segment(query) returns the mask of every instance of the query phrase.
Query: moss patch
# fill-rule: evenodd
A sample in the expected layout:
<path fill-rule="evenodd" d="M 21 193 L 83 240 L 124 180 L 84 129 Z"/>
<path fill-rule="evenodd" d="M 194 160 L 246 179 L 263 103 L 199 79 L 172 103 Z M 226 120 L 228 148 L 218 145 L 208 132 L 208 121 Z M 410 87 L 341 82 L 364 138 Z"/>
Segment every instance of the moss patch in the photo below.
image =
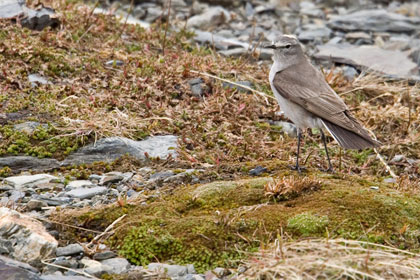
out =
<path fill-rule="evenodd" d="M 146 205 L 129 205 L 122 207 L 114 206 L 99 210 L 90 210 L 83 215 L 61 216 L 61 220 L 91 228 L 103 229 L 123 213 L 128 213 L 125 223 L 109 241 L 109 245 L 120 250 L 121 255 L 128 257 L 133 263 L 144 265 L 152 261 L 166 261 L 173 260 L 180 264 L 193 263 L 201 271 L 217 266 L 235 266 L 241 258 L 241 252 L 254 250 L 274 240 L 281 229 L 293 238 L 330 236 L 391 243 L 402 248 L 416 249 L 420 247 L 418 239 L 413 238 L 413 233 L 420 229 L 420 197 L 416 195 L 407 195 L 393 189 L 386 184 L 374 183 L 379 186 L 379 190 L 369 189 L 372 184 L 369 179 L 340 175 L 323 175 L 319 182 L 320 189 L 310 192 L 304 191 L 288 199 L 278 202 L 264 192 L 265 186 L 274 180 L 270 177 L 213 182 L 208 184 L 180 187 L 171 194 L 149 199 Z"/>

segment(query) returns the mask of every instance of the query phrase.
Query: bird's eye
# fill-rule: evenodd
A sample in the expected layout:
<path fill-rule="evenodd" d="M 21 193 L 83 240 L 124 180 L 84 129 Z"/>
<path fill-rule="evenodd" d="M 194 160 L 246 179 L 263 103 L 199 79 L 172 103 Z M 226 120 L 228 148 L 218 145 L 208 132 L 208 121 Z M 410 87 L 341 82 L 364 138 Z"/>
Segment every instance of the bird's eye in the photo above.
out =
<path fill-rule="evenodd" d="M 287 45 L 285 45 L 284 48 L 286 49 L 290 49 L 291 45 L 289 44 Z"/>

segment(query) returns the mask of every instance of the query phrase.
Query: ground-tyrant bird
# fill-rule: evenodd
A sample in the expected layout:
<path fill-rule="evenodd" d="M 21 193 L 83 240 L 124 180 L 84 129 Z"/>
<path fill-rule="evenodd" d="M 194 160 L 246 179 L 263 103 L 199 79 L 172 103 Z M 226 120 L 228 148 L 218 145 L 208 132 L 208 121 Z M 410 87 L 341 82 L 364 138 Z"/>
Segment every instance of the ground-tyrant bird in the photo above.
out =
<path fill-rule="evenodd" d="M 300 172 L 299 159 L 301 136 L 301 129 L 312 128 L 316 128 L 320 129 L 322 138 L 328 161 L 329 167 L 327 171 L 334 171 L 329 156 L 323 129 L 329 131 L 333 138 L 345 149 L 362 149 L 372 147 L 378 147 L 380 143 L 372 138 L 364 127 L 351 114 L 347 106 L 331 87 L 327 83 L 322 73 L 312 65 L 304 53 L 299 42 L 294 36 L 288 35 L 283 35 L 276 41 L 266 45 L 265 47 L 274 49 L 273 64 L 269 75 L 269 79 L 272 90 L 283 112 L 297 127 L 298 139 L 298 144 L 296 162 L 295 168 Z"/>

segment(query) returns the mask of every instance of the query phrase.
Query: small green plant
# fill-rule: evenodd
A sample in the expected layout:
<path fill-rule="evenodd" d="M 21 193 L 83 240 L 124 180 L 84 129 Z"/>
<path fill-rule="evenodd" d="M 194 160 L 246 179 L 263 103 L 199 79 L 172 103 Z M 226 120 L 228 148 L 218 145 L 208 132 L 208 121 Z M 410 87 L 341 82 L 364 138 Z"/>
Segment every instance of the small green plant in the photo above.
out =
<path fill-rule="evenodd" d="M 328 217 L 324 216 L 316 216 L 309 212 L 305 212 L 297 215 L 289 219 L 287 227 L 291 230 L 295 231 L 305 236 L 309 236 L 309 235 L 318 233 L 322 233 L 329 222 Z"/>

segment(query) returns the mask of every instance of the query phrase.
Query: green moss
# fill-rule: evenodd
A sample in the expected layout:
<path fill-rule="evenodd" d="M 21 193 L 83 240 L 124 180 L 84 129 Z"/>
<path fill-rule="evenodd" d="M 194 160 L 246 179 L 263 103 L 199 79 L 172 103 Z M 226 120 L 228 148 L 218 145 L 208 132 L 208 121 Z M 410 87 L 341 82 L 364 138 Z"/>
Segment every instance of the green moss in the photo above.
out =
<path fill-rule="evenodd" d="M 321 233 L 325 231 L 325 229 L 329 222 L 328 217 L 324 216 L 320 216 L 314 215 L 309 212 L 304 212 L 306 213 L 299 214 L 289 219 L 287 225 L 288 229 L 298 232 L 304 236 L 309 236 L 313 234 Z"/>

